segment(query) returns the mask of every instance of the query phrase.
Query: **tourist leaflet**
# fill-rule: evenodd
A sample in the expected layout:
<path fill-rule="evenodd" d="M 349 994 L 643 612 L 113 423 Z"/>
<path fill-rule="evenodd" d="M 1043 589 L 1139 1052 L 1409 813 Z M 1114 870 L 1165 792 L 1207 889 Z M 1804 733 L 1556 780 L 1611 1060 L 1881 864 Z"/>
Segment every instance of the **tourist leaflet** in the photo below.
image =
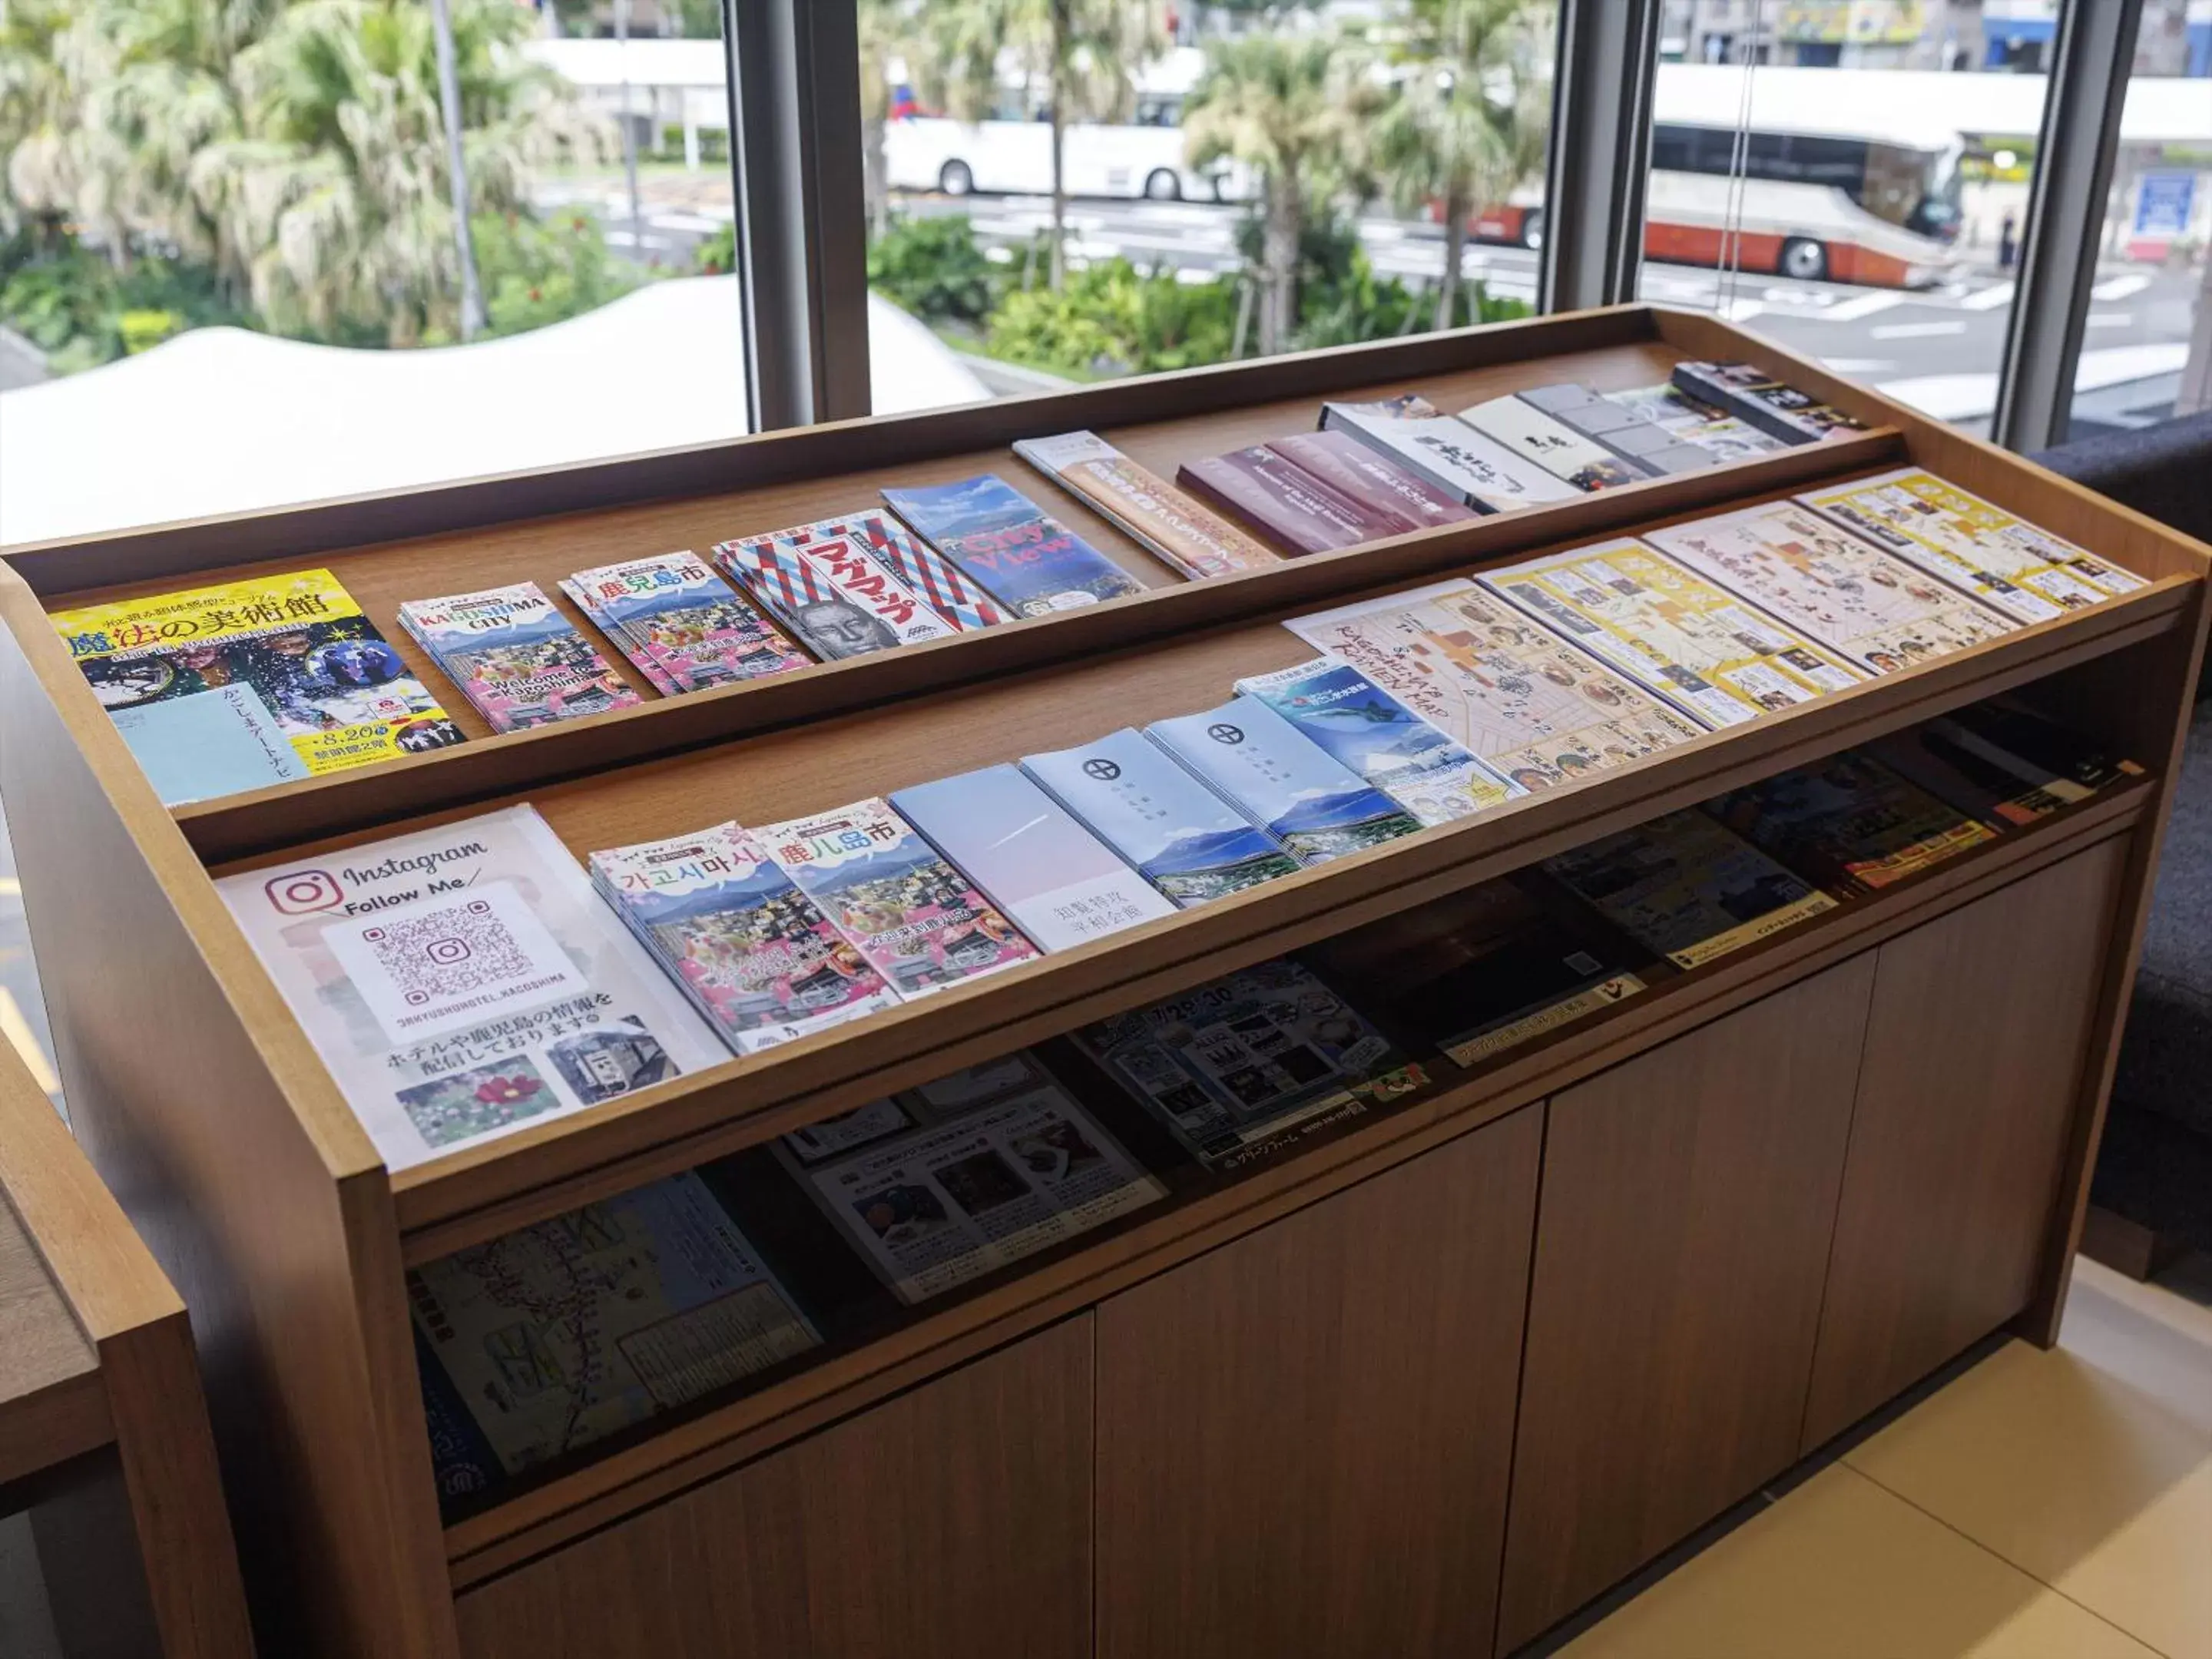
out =
<path fill-rule="evenodd" d="M 842 1023 L 899 1000 L 881 975 L 738 824 L 732 821 L 688 836 L 593 853 L 589 862 L 598 889 L 737 1054 L 747 1054 Z"/>
<path fill-rule="evenodd" d="M 974 631 L 1009 620 L 1010 612 L 888 514 L 872 508 L 775 532 L 780 542 L 801 547 L 814 542 L 845 541 L 872 561 L 895 581 L 918 597 L 957 631 Z"/>
<path fill-rule="evenodd" d="M 1649 755 L 1702 733 L 1704 727 L 1471 582 L 1460 579 L 1289 621 L 1285 625 L 1308 644 L 1351 664 L 1501 775 L 1525 789 L 1540 789 Z"/>
<path fill-rule="evenodd" d="M 1966 589 L 2026 623 L 2042 622 L 2144 586 L 2142 579 L 1919 469 L 1907 468 L 1798 497 L 1806 504 L 1933 574 Z"/>
<path fill-rule="evenodd" d="M 582 870 L 534 809 L 527 805 L 223 877 L 216 887 L 389 1168 L 399 1170 L 462 1146 L 592 1106 L 727 1058 L 707 1025 L 595 892 Z"/>
<path fill-rule="evenodd" d="M 1632 939 L 1683 969 L 1694 968 L 1836 907 L 1836 901 L 1695 808 L 1674 812 L 1547 860 L 1542 868 Z"/>
<path fill-rule="evenodd" d="M 1271 834 L 1302 862 L 1310 866 L 1419 830 L 1419 820 L 1328 754 L 1261 701 L 1240 696 L 1212 709 L 1152 723 L 1146 734 Z"/>
<path fill-rule="evenodd" d="M 1579 490 L 1587 492 L 1620 486 L 1652 475 L 1640 465 L 1621 459 L 1600 443 L 1572 429 L 1529 402 L 1508 394 L 1458 410 L 1459 419 Z"/>
<path fill-rule="evenodd" d="M 1782 501 L 1648 532 L 1645 539 L 1680 562 L 1753 604 L 1798 633 L 1877 674 L 1891 672 L 2002 636 L 2020 626 L 2015 621 L 1804 507 Z"/>
<path fill-rule="evenodd" d="M 1280 556 L 1219 514 L 1142 467 L 1093 433 L 1084 431 L 1015 442 L 1014 453 L 1070 491 L 1146 549 L 1191 578 L 1204 578 L 1279 563 Z"/>
<path fill-rule="evenodd" d="M 818 1346 L 820 1335 L 730 1214 L 698 1175 L 685 1172 L 458 1251 L 409 1272 L 406 1283 L 441 1495 L 450 1501 L 681 1406 Z"/>
<path fill-rule="evenodd" d="M 900 1301 L 913 1305 L 1163 1198 L 1166 1192 L 1031 1055 L 1024 1052 L 961 1073 L 900 1097 L 902 1122 L 890 1133 L 825 1159 L 792 1152 L 788 1137 L 778 1148 L 794 1175 Z"/>
<path fill-rule="evenodd" d="M 591 642 L 533 581 L 477 592 L 404 602 L 398 610 L 399 621 L 498 733 L 524 729 L 635 705 L 641 701 Z"/>
<path fill-rule="evenodd" d="M 1269 674 L 1239 679 L 1235 690 L 1263 702 L 1292 724 L 1304 737 L 1404 808 L 1425 826 L 1444 823 L 1503 804 L 1527 792 L 1498 774 L 1346 661 L 1326 656 Z"/>
<path fill-rule="evenodd" d="M 1680 362 L 1672 370 L 1672 382 L 1693 398 L 1719 408 L 1790 445 L 1813 442 L 1864 429 L 1863 422 L 1747 363 Z"/>
<path fill-rule="evenodd" d="M 740 682 L 811 665 L 811 658 L 695 555 L 687 550 L 579 571 L 560 585 L 657 687 L 681 693 Z"/>
<path fill-rule="evenodd" d="M 1298 870 L 1299 863 L 1277 840 L 1137 731 L 1125 727 L 1075 748 L 1023 757 L 1023 770 L 1176 903 L 1190 908 Z"/>
<path fill-rule="evenodd" d="M 922 996 L 1036 958 L 1039 951 L 974 885 L 883 799 L 870 798 L 830 811 L 757 827 L 753 840 L 903 999 Z"/>
<path fill-rule="evenodd" d="M 1718 463 L 1722 457 L 1680 436 L 1644 410 L 1608 398 L 1583 384 L 1564 383 L 1524 390 L 1516 394 L 1520 400 L 1540 410 L 1571 431 L 1591 441 L 1650 476 L 1672 475 L 1704 470 Z"/>
<path fill-rule="evenodd" d="M 1721 463 L 1772 453 L 1789 445 L 1711 404 L 1700 401 L 1674 386 L 1663 384 L 1604 394 L 1607 401 L 1662 428 L 1677 442 L 1700 449 Z"/>
<path fill-rule="evenodd" d="M 1427 1081 L 1422 1068 L 1408 1061 L 1360 1013 L 1301 964 L 1279 958 L 1213 981 L 1184 994 L 1095 1023 L 1076 1032 L 1076 1042 L 1119 1084 L 1152 1110 L 1201 1162 L 1212 1167 L 1232 1167 L 1282 1149 L 1307 1133 L 1364 1112 L 1368 1104 L 1394 1099 Z"/>
<path fill-rule="evenodd" d="M 1929 793 L 1865 752 L 1849 750 L 1818 763 L 1741 786 L 1704 804 L 1706 811 L 1747 841 L 1838 894 L 1875 891 L 1996 836 L 1990 824 Z"/>
<path fill-rule="evenodd" d="M 282 783 L 460 742 L 461 732 L 330 571 L 313 569 L 60 611 L 51 621 L 164 804 L 176 805 Z"/>
<path fill-rule="evenodd" d="M 1414 393 L 1382 402 L 1324 404 L 1322 428 L 1346 432 L 1478 512 L 1493 513 L 1575 498 L 1580 493 L 1572 486 L 1437 408 Z"/>
<path fill-rule="evenodd" d="M 848 536 L 816 537 L 813 526 L 720 543 L 713 551 L 718 566 L 768 610 L 803 646 L 826 662 L 952 636 L 957 631 L 900 580 L 871 559 L 864 544 Z"/>
<path fill-rule="evenodd" d="M 1142 592 L 1140 585 L 1107 557 L 993 474 L 941 485 L 884 489 L 884 501 L 930 545 L 1005 606 L 1023 617 L 1039 616 Z"/>
<path fill-rule="evenodd" d="M 890 804 L 961 871 L 1040 948 L 1048 952 L 1072 947 L 1174 912 L 1176 907 L 1015 765 L 1002 764 L 896 792 Z"/>
<path fill-rule="evenodd" d="M 1720 729 L 1865 681 L 1864 672 L 1764 615 L 1729 592 L 1635 538 L 1620 538 L 1484 573 L 1482 585 L 1707 726 Z"/>
<path fill-rule="evenodd" d="M 1344 431 L 1314 431 L 1271 440 L 1266 447 L 1319 483 L 1327 485 L 1393 527 L 1388 533 L 1397 534 L 1474 520 L 1478 515 L 1475 510 Z"/>
<path fill-rule="evenodd" d="M 1318 479 L 1268 446 L 1255 446 L 1219 455 L 1199 458 L 1182 464 L 1177 482 L 1296 554 L 1308 555 L 1358 545 L 1402 532 L 1398 519 L 1375 510 Z"/>

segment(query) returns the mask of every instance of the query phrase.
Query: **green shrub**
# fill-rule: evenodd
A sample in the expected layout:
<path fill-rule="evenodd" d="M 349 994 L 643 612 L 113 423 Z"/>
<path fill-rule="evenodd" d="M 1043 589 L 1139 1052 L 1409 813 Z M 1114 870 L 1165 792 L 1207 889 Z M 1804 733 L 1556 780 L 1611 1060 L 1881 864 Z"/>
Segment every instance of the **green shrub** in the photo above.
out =
<path fill-rule="evenodd" d="M 991 319 L 988 342 L 994 356 L 1073 374 L 1109 374 L 1171 369 L 1224 360 L 1230 355 L 1237 305 L 1236 281 L 1221 278 L 1188 285 L 1164 270 L 1143 274 L 1118 257 L 1068 272 L 1064 289 L 1056 294 L 1043 286 L 1009 292 Z"/>
<path fill-rule="evenodd" d="M 120 273 L 103 256 L 69 240 L 45 248 L 20 235 L 0 245 L 0 320 L 21 332 L 46 356 L 48 371 L 63 375 L 147 349 L 190 327 L 214 325 L 251 325 L 248 318 L 224 298 L 210 270 L 161 258 L 140 256 Z"/>
<path fill-rule="evenodd" d="M 593 310 L 640 287 L 645 279 L 635 268 L 611 255 L 596 217 L 581 209 L 563 208 L 544 221 L 524 215 L 480 216 L 471 221 L 479 274 L 485 298 L 488 335 L 500 336 L 520 333 Z"/>
<path fill-rule="evenodd" d="M 867 276 L 870 288 L 926 321 L 981 323 L 991 314 L 1003 280 L 983 251 L 966 216 L 894 216 L 868 247 Z"/>
<path fill-rule="evenodd" d="M 182 315 L 173 309 L 142 309 L 124 310 L 118 317 L 118 332 L 125 355 L 137 355 L 181 332 L 185 325 Z"/>

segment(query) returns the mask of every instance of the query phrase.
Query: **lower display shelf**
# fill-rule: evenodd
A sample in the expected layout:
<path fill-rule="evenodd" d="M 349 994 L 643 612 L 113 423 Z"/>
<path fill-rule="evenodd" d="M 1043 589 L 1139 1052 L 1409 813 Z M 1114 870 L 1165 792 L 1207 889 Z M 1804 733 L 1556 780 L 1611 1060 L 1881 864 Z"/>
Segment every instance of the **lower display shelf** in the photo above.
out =
<path fill-rule="evenodd" d="M 2142 774 L 1692 969 L 1655 972 L 1646 989 L 1541 1030 L 1465 1066 L 1421 1043 L 1377 1001 L 1375 1018 L 1412 1057 L 1401 1086 L 1340 1104 L 1237 1169 L 1206 1168 L 1146 1113 L 1123 1100 L 1073 1042 L 1053 1041 L 1038 1052 L 1163 1189 L 1159 1198 L 911 1307 L 878 1283 L 768 1150 L 757 1147 L 704 1171 L 754 1237 L 775 1242 L 761 1252 L 813 1316 L 821 1340 L 750 1376 L 515 1475 L 448 1508 L 445 1547 L 456 1587 L 470 1585 L 1135 1285 L 1192 1258 L 1858 955 L 2133 827 L 2155 797 L 2155 779 Z M 1321 965 L 1342 985 L 1359 983 L 1358 939 Z"/>

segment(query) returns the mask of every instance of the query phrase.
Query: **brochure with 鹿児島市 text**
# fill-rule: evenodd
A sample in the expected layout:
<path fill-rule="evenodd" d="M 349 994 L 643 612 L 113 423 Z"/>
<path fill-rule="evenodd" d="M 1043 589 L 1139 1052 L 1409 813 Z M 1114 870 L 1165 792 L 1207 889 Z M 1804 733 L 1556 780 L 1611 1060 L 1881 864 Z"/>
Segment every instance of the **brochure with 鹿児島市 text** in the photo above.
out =
<path fill-rule="evenodd" d="M 561 586 L 658 688 L 678 694 L 810 666 L 812 659 L 695 555 L 681 552 L 578 571 Z"/>

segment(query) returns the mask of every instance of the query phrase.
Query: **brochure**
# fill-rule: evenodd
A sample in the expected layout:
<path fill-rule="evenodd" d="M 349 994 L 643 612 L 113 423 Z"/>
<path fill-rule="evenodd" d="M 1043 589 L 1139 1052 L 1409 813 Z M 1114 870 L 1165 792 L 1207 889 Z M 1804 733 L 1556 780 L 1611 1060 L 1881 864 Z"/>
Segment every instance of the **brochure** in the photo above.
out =
<path fill-rule="evenodd" d="M 1717 461 L 1729 461 L 1774 453 L 1789 446 L 1739 418 L 1694 398 L 1669 383 L 1605 394 L 1607 401 L 1650 421 L 1680 443 L 1704 451 Z"/>
<path fill-rule="evenodd" d="M 1299 555 L 1309 555 L 1357 545 L 1401 533 L 1399 520 L 1370 508 L 1316 477 L 1264 445 L 1183 463 L 1177 474 L 1179 483 Z"/>
<path fill-rule="evenodd" d="M 1642 542 L 1622 538 L 1485 572 L 1482 585 L 1707 726 L 1717 730 L 1863 682 L 1867 675 Z"/>
<path fill-rule="evenodd" d="M 1036 616 L 1140 592 L 1143 587 L 1112 562 L 993 474 L 941 485 L 884 490 L 884 499 L 921 537 L 1003 605 L 1023 617 Z"/>
<path fill-rule="evenodd" d="M 1624 459 L 1597 442 L 1571 429 L 1529 401 L 1508 394 L 1459 410 L 1459 418 L 1510 451 L 1584 492 L 1620 486 L 1653 475 L 1641 465 Z"/>
<path fill-rule="evenodd" d="M 812 665 L 811 659 L 695 555 L 687 551 L 580 570 L 562 585 L 643 673 L 665 680 L 660 688 L 684 693 Z"/>
<path fill-rule="evenodd" d="M 534 809 L 526 804 L 428 830 L 223 877 L 216 887 L 390 1169 L 406 1169 L 452 1150 L 606 1101 L 725 1059 L 722 1045 L 596 894 L 574 859 Z"/>
<path fill-rule="evenodd" d="M 1798 497 L 1805 504 L 1929 573 L 1966 590 L 2026 623 L 2042 622 L 2144 586 L 2142 579 L 1921 470 L 1906 468 Z"/>
<path fill-rule="evenodd" d="M 782 623 L 802 645 L 825 661 L 837 661 L 908 644 L 951 636 L 956 630 L 902 584 L 889 576 L 850 538 L 811 538 L 812 526 L 720 544 L 713 551 L 719 567 Z"/>
<path fill-rule="evenodd" d="M 489 590 L 402 603 L 399 622 L 459 687 L 496 732 L 521 730 L 636 705 L 641 700 L 536 583 L 526 582 Z"/>
<path fill-rule="evenodd" d="M 663 665 L 650 654 L 638 648 L 594 599 L 573 577 L 561 579 L 556 584 L 561 592 L 621 650 L 652 688 L 665 697 L 680 695 L 683 689 Z"/>
<path fill-rule="evenodd" d="M 1857 419 L 1768 375 L 1749 363 L 1679 362 L 1672 373 L 1673 382 L 1694 398 L 1720 408 L 1790 445 L 1814 441 L 1865 429 Z"/>
<path fill-rule="evenodd" d="M 165 804 L 176 805 L 272 785 L 459 743 L 463 735 L 331 572 L 316 569 L 55 612 L 52 623 Z"/>
<path fill-rule="evenodd" d="M 1843 895 L 1875 891 L 1996 836 L 1990 825 L 1932 796 L 1863 751 L 1846 750 L 1817 763 L 1759 780 L 1704 803 L 1705 810 L 1739 835 L 1799 872 Z"/>
<path fill-rule="evenodd" d="M 1149 471 L 1091 432 L 1075 432 L 1042 439 L 1018 441 L 1012 447 L 1017 455 L 1056 481 L 1152 553 L 1194 580 L 1279 563 L 1279 556 L 1220 514 Z"/>
<path fill-rule="evenodd" d="M 1154 722 L 1145 733 L 1270 833 L 1303 863 L 1312 866 L 1419 830 L 1420 821 L 1300 733 L 1300 730 L 1258 699 L 1240 696 L 1209 711 Z"/>
<path fill-rule="evenodd" d="M 2019 623 L 1803 507 L 1782 501 L 1652 531 L 1645 539 L 1686 566 L 1753 604 L 1797 632 L 1878 674 L 1893 672 L 2011 632 Z"/>
<path fill-rule="evenodd" d="M 1524 789 L 1540 789 L 1648 755 L 1703 733 L 1703 727 L 1472 583 L 1456 580 L 1289 621 L 1285 625 L 1307 643 L 1348 662 L 1501 775 Z"/>
<path fill-rule="evenodd" d="M 1543 869 L 1634 939 L 1684 969 L 1694 968 L 1836 907 L 1836 901 L 1695 808 L 1678 811 L 1546 861 Z"/>
<path fill-rule="evenodd" d="M 1311 477 L 1350 499 L 1376 517 L 1396 526 L 1390 533 L 1403 533 L 1475 520 L 1479 514 L 1458 499 L 1379 454 L 1359 440 L 1342 431 L 1316 431 L 1271 440 L 1266 447 Z"/>
<path fill-rule="evenodd" d="M 1277 672 L 1238 680 L 1234 689 L 1262 702 L 1291 722 L 1306 738 L 1404 808 L 1425 826 L 1452 821 L 1519 797 L 1527 792 L 1493 771 L 1346 661 L 1326 656 Z"/>
<path fill-rule="evenodd" d="M 894 793 L 890 803 L 1045 952 L 1064 950 L 1174 912 L 1176 908 L 1015 765 L 998 765 Z"/>
<path fill-rule="evenodd" d="M 1639 410 L 1606 398 L 1585 385 L 1565 383 L 1521 391 L 1517 397 L 1580 436 L 1591 441 L 1644 473 L 1656 476 L 1673 475 L 1703 470 L 1718 463 L 1723 457 L 1684 439 Z"/>
<path fill-rule="evenodd" d="M 1132 727 L 1125 727 L 1076 748 L 1023 757 L 1022 769 L 1170 899 L 1187 908 L 1297 871 L 1300 865 L 1280 843 Z"/>
<path fill-rule="evenodd" d="M 1365 1018 L 1315 975 L 1294 962 L 1279 958 L 1216 980 L 1190 992 L 1083 1027 L 1074 1039 L 1115 1080 L 1153 1112 L 1209 1168 L 1232 1168 L 1273 1153 L 1321 1128 L 1364 1114 L 1368 1105 L 1395 1099 L 1428 1081 L 1424 1069 L 1403 1057 Z"/>
<path fill-rule="evenodd" d="M 592 878 L 610 903 L 737 1054 L 748 1054 L 895 1004 L 896 994 L 738 823 L 727 823 L 688 836 L 592 854 Z"/>
<path fill-rule="evenodd" d="M 1346 431 L 1450 495 L 1480 512 L 1502 512 L 1544 502 L 1573 499 L 1579 491 L 1413 394 L 1380 403 L 1328 403 L 1323 405 L 1322 429 Z"/>
<path fill-rule="evenodd" d="M 833 811 L 757 828 L 752 838 L 902 998 L 916 998 L 1034 958 L 1040 953 L 974 886 L 883 799 L 870 798 Z"/>
<path fill-rule="evenodd" d="M 406 1275 L 410 1309 L 419 1346 L 436 1369 L 428 1406 L 434 1419 L 463 1411 L 501 1470 L 510 1476 L 700 1398 L 819 1345 L 820 1335 L 732 1217 L 697 1175 L 685 1172 L 433 1261 Z M 441 1467 L 441 1491 L 454 1491 Z"/>
<path fill-rule="evenodd" d="M 848 541 L 873 560 L 892 580 L 921 598 L 956 630 L 973 631 L 1009 620 L 1009 612 L 888 514 L 873 508 L 776 532 L 781 539 L 793 546 L 829 540 Z"/>

